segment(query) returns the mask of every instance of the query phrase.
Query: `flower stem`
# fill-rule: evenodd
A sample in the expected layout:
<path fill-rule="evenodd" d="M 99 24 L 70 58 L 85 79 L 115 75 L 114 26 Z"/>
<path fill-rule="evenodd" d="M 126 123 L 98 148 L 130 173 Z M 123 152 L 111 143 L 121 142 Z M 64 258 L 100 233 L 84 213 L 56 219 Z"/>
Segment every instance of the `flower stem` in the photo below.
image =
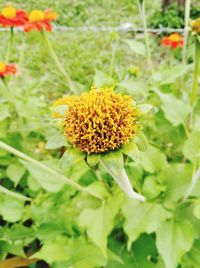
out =
<path fill-rule="evenodd" d="M 182 53 L 182 63 L 185 64 L 186 64 L 186 58 L 187 46 L 188 34 L 189 30 L 188 23 L 189 25 L 190 12 L 191 0 L 186 0 L 185 5 L 185 16 L 184 31 L 184 43 Z"/>
<path fill-rule="evenodd" d="M 13 42 L 14 30 L 12 26 L 10 29 L 10 36 L 7 48 L 6 57 L 6 63 L 8 63 L 10 59 L 10 53 L 12 49 Z"/>
<path fill-rule="evenodd" d="M 114 76 L 113 75 L 114 67 L 115 59 L 116 51 L 117 43 L 114 43 L 112 47 L 112 51 L 110 63 L 109 74 L 110 77 Z"/>
<path fill-rule="evenodd" d="M 147 28 L 147 26 L 145 10 L 145 0 L 142 1 L 138 0 L 138 4 L 141 20 L 143 25 L 144 33 L 145 42 L 146 56 L 147 64 L 148 64 L 151 69 L 152 67 L 151 54 L 148 35 Z"/>
<path fill-rule="evenodd" d="M 43 41 L 45 45 L 48 50 L 49 54 L 57 67 L 60 72 L 66 79 L 69 85 L 69 88 L 71 92 L 75 93 L 75 92 L 72 81 L 70 77 L 66 71 L 63 67 L 54 50 L 51 44 L 47 35 L 46 35 L 45 31 L 43 31 L 41 32 L 43 40 Z"/>
<path fill-rule="evenodd" d="M 12 154 L 16 155 L 16 156 L 29 162 L 35 165 L 35 166 L 48 172 L 55 176 L 56 176 L 56 178 L 73 187 L 81 191 L 91 195 L 99 199 L 101 199 L 103 198 L 85 187 L 82 186 L 73 181 L 70 180 L 60 173 L 46 165 L 34 159 L 10 146 L 1 141 L 0 142 L 0 148 L 7 151 Z"/>
<path fill-rule="evenodd" d="M 195 45 L 195 52 L 194 67 L 193 80 L 191 96 L 191 103 L 193 107 L 196 101 L 197 92 L 198 88 L 198 79 L 200 68 L 200 44 L 198 40 L 196 40 Z"/>

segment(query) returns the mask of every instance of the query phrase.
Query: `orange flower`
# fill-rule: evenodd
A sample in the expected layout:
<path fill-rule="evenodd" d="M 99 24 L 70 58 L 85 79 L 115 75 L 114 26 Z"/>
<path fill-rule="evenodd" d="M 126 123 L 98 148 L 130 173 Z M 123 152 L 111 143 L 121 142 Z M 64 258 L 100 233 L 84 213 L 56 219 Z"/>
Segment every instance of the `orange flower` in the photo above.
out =
<path fill-rule="evenodd" d="M 170 35 L 162 38 L 161 40 L 161 44 L 164 46 L 171 47 L 172 49 L 176 49 L 178 47 L 183 47 L 183 40 L 182 36 L 177 33 L 174 33 Z"/>
<path fill-rule="evenodd" d="M 9 5 L 7 6 L 1 10 L 0 17 L 0 24 L 4 27 L 10 27 L 23 26 L 26 22 L 27 24 L 28 19 L 27 14 L 25 11 L 21 10 L 17 10 L 11 5 Z"/>
<path fill-rule="evenodd" d="M 13 64 L 5 64 L 5 63 L 0 61 L 0 78 L 2 78 L 8 75 L 13 75 L 15 74 L 17 70 L 15 65 Z"/>
<path fill-rule="evenodd" d="M 24 31 L 27 32 L 31 31 L 32 30 L 36 30 L 40 32 L 44 29 L 48 31 L 51 31 L 52 29 L 51 22 L 56 20 L 57 18 L 57 14 L 54 12 L 50 10 L 47 10 L 44 12 L 40 10 L 34 10 L 29 14 L 28 18 L 28 22 L 24 27 Z"/>

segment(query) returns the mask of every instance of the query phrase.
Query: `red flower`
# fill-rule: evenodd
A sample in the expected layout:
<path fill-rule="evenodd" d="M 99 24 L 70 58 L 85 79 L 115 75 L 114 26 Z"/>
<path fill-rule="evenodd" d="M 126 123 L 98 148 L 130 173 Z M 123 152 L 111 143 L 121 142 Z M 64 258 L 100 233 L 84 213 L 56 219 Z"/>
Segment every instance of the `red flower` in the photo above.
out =
<path fill-rule="evenodd" d="M 2 9 L 0 16 L 0 24 L 4 27 L 10 27 L 23 26 L 26 22 L 27 24 L 28 19 L 27 14 L 25 11 L 21 10 L 16 10 L 13 6 L 9 5 L 8 6 Z"/>
<path fill-rule="evenodd" d="M 44 29 L 48 31 L 51 31 L 52 29 L 51 22 L 56 20 L 57 18 L 57 14 L 54 12 L 50 10 L 47 10 L 44 12 L 40 10 L 34 10 L 29 14 L 28 18 L 28 22 L 24 27 L 24 31 L 27 32 L 31 31 L 32 30 L 36 30 L 40 32 Z"/>
<path fill-rule="evenodd" d="M 174 33 L 166 37 L 163 37 L 161 40 L 161 44 L 165 46 L 170 47 L 173 49 L 176 49 L 178 47 L 183 47 L 183 40 L 182 35 L 181 37 L 178 33 Z"/>
<path fill-rule="evenodd" d="M 13 75 L 15 74 L 17 70 L 15 65 L 13 64 L 5 64 L 5 63 L 0 61 L 0 78 L 2 78 L 8 75 Z"/>

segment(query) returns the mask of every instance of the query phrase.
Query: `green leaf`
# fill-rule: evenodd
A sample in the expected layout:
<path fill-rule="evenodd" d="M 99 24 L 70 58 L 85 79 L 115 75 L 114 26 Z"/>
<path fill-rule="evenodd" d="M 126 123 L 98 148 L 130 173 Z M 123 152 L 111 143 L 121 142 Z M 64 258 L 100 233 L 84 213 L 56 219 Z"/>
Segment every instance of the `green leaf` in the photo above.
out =
<path fill-rule="evenodd" d="M 0 214 L 3 218 L 6 221 L 11 222 L 15 222 L 21 220 L 24 210 L 24 201 L 19 200 L 6 195 L 4 195 L 0 197 Z"/>
<path fill-rule="evenodd" d="M 36 166 L 32 163 L 28 162 L 24 160 L 20 160 L 20 161 L 30 173 L 37 181 L 40 186 L 47 191 L 52 192 L 56 192 L 60 190 L 63 187 L 64 183 L 64 182 L 56 178 L 56 176 L 45 170 L 37 166 Z"/>
<path fill-rule="evenodd" d="M 172 94 L 164 94 L 160 92 L 157 92 L 160 98 L 162 103 L 161 107 L 164 113 L 166 118 L 173 124 L 171 125 L 177 126 L 180 124 L 185 124 L 185 122 L 190 112 L 191 108 L 189 104 L 177 98 Z"/>
<path fill-rule="evenodd" d="M 200 131 L 193 131 L 189 136 L 184 145 L 183 149 L 183 153 L 186 158 L 192 161 L 194 161 L 196 159 L 200 159 Z"/>
<path fill-rule="evenodd" d="M 17 185 L 24 174 L 25 173 L 25 169 L 22 165 L 18 164 L 12 164 L 10 165 L 9 165 L 6 171 L 6 173 L 9 179 L 14 182 L 15 186 Z"/>
<path fill-rule="evenodd" d="M 161 85 L 173 83 L 179 78 L 185 74 L 193 69 L 193 64 L 188 65 L 184 65 L 180 64 L 173 67 L 172 67 L 163 73 L 162 72 L 162 76 Z"/>
<path fill-rule="evenodd" d="M 67 243 L 68 245 L 68 241 L 66 238 L 62 237 L 58 237 L 54 240 L 53 240 L 45 242 L 41 249 L 33 255 L 32 254 L 31 259 L 34 258 L 36 258 L 44 260 L 48 263 L 51 264 L 54 262 L 59 261 L 67 261 L 69 258 L 68 248 Z"/>
<path fill-rule="evenodd" d="M 141 156 L 137 146 L 134 142 L 130 142 L 127 144 L 122 146 L 120 150 L 121 151 L 126 155 L 130 157 L 137 165 L 138 163 L 139 165 L 140 161 Z"/>
<path fill-rule="evenodd" d="M 200 219 L 200 200 L 198 199 L 199 200 L 195 200 L 194 203 L 194 207 L 193 211 L 194 215 L 197 219 Z"/>
<path fill-rule="evenodd" d="M 98 87 L 107 86 L 112 86 L 114 84 L 114 80 L 102 71 L 96 69 L 95 71 L 94 80 L 94 86 Z"/>
<path fill-rule="evenodd" d="M 145 56 L 145 47 L 143 43 L 132 39 L 126 39 L 125 42 L 130 48 L 133 52 L 140 55 Z"/>
<path fill-rule="evenodd" d="M 137 145 L 139 149 L 139 150 L 143 151 L 147 151 L 146 150 L 149 144 L 147 139 L 143 132 L 140 132 L 139 135 L 137 135 L 135 139 L 134 138 L 136 145 L 137 143 Z"/>
<path fill-rule="evenodd" d="M 159 171 L 167 165 L 167 163 L 166 156 L 157 148 L 151 145 L 150 144 L 145 152 L 140 152 L 141 156 L 141 164 L 145 170 L 151 173 L 157 172 Z"/>
<path fill-rule="evenodd" d="M 1 104 L 0 107 L 0 121 L 4 120 L 5 119 L 10 116 L 9 106 L 6 104 Z"/>
<path fill-rule="evenodd" d="M 149 199 L 153 199 L 160 195 L 160 194 L 166 190 L 166 186 L 159 183 L 156 176 L 146 176 L 142 187 L 142 191 L 146 198 L 147 197 Z"/>
<path fill-rule="evenodd" d="M 125 218 L 124 227 L 123 227 L 125 232 L 128 236 L 129 240 L 128 241 L 128 248 L 130 249 L 132 242 L 136 240 L 139 236 L 140 234 L 145 233 L 145 232 L 149 234 L 156 231 L 160 225 L 162 225 L 164 220 L 165 220 L 170 216 L 169 212 L 164 209 L 160 204 L 148 203 L 147 202 L 143 203 L 139 202 L 135 200 L 127 199 L 125 204 L 123 207 L 122 211 Z"/>
<path fill-rule="evenodd" d="M 194 231 L 193 227 L 189 221 L 181 221 L 179 222 L 172 219 L 169 221 L 163 222 L 159 229 L 157 231 L 156 240 L 157 248 L 163 259 L 167 268 L 176 268 L 177 266 L 180 262 L 184 254 L 190 250 L 192 246 L 194 238 Z"/>
<path fill-rule="evenodd" d="M 88 155 L 87 158 L 87 162 L 90 167 L 93 167 L 97 165 L 100 160 L 101 156 L 100 154 L 90 154 L 92 155 Z"/>
<path fill-rule="evenodd" d="M 65 136 L 61 133 L 59 133 L 55 135 L 49 139 L 45 147 L 47 149 L 56 149 L 66 145 L 66 140 Z"/>
<path fill-rule="evenodd" d="M 190 184 L 192 175 L 192 166 L 189 164 L 172 164 L 167 166 L 162 170 L 158 176 L 158 180 L 164 183 L 166 187 L 166 191 L 164 193 L 164 205 L 167 207 L 176 207 L 177 205 L 177 201 L 181 199 L 184 195 Z"/>
<path fill-rule="evenodd" d="M 147 114 L 151 111 L 152 111 L 153 107 L 151 104 L 141 104 L 139 105 L 138 106 L 139 110 L 141 111 L 142 115 L 146 115 Z"/>
<path fill-rule="evenodd" d="M 87 229 L 87 233 L 90 238 L 94 243 L 97 246 L 101 249 L 104 256 L 106 257 L 107 253 L 106 251 L 107 247 L 107 238 L 114 226 L 114 219 L 119 210 L 120 204 L 121 204 L 123 200 L 123 196 L 118 195 L 113 198 L 109 198 L 107 202 L 103 202 L 102 206 L 96 209 L 92 209 L 90 208 L 83 210 L 78 219 L 79 225 Z"/>
<path fill-rule="evenodd" d="M 182 266 L 182 268 L 196 268 L 200 267 L 200 257 L 199 259 L 200 253 L 200 240 L 196 240 L 193 245 L 192 249 L 184 256 L 181 264 Z"/>
<path fill-rule="evenodd" d="M 150 235 L 144 234 L 145 235 L 141 235 L 139 239 L 135 242 L 134 243 L 130 251 L 127 251 L 127 249 L 124 244 L 117 241 L 112 238 L 110 240 L 109 247 L 122 259 L 123 263 L 120 263 L 113 260 L 109 260 L 109 261 L 105 267 L 108 268 L 157 268 L 156 264 L 151 261 L 151 257 L 153 256 L 153 257 L 157 255 L 157 251 L 154 238 Z"/>
<path fill-rule="evenodd" d="M 131 95 L 135 98 L 136 96 L 141 97 L 143 97 L 147 95 L 147 88 L 144 82 L 145 81 L 139 81 L 132 78 L 125 80 L 119 83 L 118 86 L 123 87 L 121 88 L 126 89 L 126 92 Z"/>

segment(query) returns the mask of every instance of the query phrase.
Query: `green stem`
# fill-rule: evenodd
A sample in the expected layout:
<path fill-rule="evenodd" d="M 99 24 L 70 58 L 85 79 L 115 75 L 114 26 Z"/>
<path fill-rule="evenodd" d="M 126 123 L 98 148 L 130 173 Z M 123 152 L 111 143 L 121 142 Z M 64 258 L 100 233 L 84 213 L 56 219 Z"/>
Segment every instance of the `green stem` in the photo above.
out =
<path fill-rule="evenodd" d="M 115 44 L 117 43 L 113 44 L 111 57 L 110 64 L 109 72 L 109 76 L 112 77 L 113 73 L 115 60 L 116 50 L 117 44 Z"/>
<path fill-rule="evenodd" d="M 8 63 L 10 59 L 10 53 L 12 49 L 13 42 L 14 30 L 12 26 L 10 29 L 10 36 L 7 48 L 6 57 L 6 63 Z"/>
<path fill-rule="evenodd" d="M 185 16 L 184 31 L 184 44 L 182 52 L 182 63 L 185 64 L 186 64 L 186 59 L 187 45 L 188 35 L 189 29 L 188 25 L 189 25 L 190 12 L 191 0 L 186 0 L 185 5 Z"/>
<path fill-rule="evenodd" d="M 9 93 L 10 96 L 8 96 L 12 99 L 14 97 L 10 88 L 8 85 L 6 80 L 5 77 L 1 77 L 1 79 L 3 83 L 3 85 L 4 85 L 6 89 Z"/>
<path fill-rule="evenodd" d="M 75 182 L 74 182 L 67 178 L 63 175 L 55 170 L 44 164 L 34 159 L 23 153 L 8 145 L 1 141 L 0 142 L 0 148 L 7 151 L 12 154 L 16 155 L 16 156 L 29 162 L 35 165 L 35 166 L 48 172 L 55 176 L 56 176 L 56 178 L 73 187 L 81 191 L 91 195 L 99 199 L 103 199 L 100 196 L 95 193 L 84 187 L 83 187 Z"/>
<path fill-rule="evenodd" d="M 198 40 L 196 40 L 195 45 L 195 52 L 194 67 L 193 80 L 191 96 L 191 103 L 193 107 L 196 101 L 198 86 L 198 79 L 200 68 L 200 44 Z"/>
<path fill-rule="evenodd" d="M 150 49 L 148 33 L 147 28 L 146 16 L 145 11 L 145 0 L 141 1 L 142 0 L 138 0 L 138 5 L 141 19 L 143 26 L 145 41 L 145 46 L 146 54 L 147 64 L 148 64 L 150 68 L 152 68 L 151 53 Z"/>
<path fill-rule="evenodd" d="M 48 37 L 44 31 L 41 32 L 43 40 L 45 45 L 48 50 L 49 54 L 57 67 L 60 72 L 66 79 L 69 85 L 69 87 L 71 92 L 76 93 L 74 89 L 73 84 L 70 77 L 67 73 L 63 67 L 54 50 L 48 38 Z"/>
<path fill-rule="evenodd" d="M 30 201 L 32 199 L 27 197 L 26 197 L 22 195 L 11 191 L 7 189 L 0 185 L 0 192 L 4 193 L 10 196 L 20 200 L 26 201 Z"/>

